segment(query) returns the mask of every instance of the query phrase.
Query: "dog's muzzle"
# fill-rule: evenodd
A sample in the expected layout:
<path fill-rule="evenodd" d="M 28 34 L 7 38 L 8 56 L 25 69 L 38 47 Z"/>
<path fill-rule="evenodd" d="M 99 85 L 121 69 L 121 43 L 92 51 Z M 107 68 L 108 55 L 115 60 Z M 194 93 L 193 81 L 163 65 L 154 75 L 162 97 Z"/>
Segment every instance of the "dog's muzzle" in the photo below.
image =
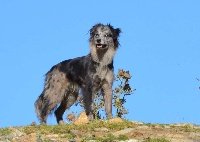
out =
<path fill-rule="evenodd" d="M 96 44 L 96 48 L 99 49 L 106 49 L 107 45 L 105 44 Z"/>

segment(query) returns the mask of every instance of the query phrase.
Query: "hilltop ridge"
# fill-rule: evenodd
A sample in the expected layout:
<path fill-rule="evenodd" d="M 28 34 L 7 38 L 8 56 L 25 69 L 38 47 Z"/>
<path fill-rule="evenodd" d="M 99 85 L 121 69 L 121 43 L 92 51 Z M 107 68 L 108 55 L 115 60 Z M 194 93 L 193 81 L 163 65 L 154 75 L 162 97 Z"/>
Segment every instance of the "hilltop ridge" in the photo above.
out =
<path fill-rule="evenodd" d="M 14 127 L 0 128 L 0 142 L 200 142 L 200 126 L 193 124 L 147 124 L 140 122 L 134 121 L 124 120 L 116 118 L 111 121 L 103 120 L 96 120 L 86 124 L 79 124 L 75 125 L 74 123 L 59 125 L 37 125 L 33 122 L 28 126 Z"/>

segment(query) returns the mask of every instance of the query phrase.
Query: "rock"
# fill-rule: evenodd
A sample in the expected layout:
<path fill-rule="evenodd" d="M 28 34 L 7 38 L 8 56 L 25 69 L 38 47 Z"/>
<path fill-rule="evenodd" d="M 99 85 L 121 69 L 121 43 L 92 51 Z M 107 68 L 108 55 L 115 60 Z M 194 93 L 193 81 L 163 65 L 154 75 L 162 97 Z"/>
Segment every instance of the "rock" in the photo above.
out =
<path fill-rule="evenodd" d="M 12 142 L 10 140 L 6 139 L 2 141 L 0 141 L 1 142 Z"/>
<path fill-rule="evenodd" d="M 16 140 L 23 136 L 27 135 L 26 134 L 15 128 L 10 128 L 12 131 L 12 133 L 6 136 L 8 139 Z"/>
<path fill-rule="evenodd" d="M 200 126 L 199 125 L 195 125 L 194 128 L 196 129 L 200 129 Z"/>
<path fill-rule="evenodd" d="M 119 131 L 113 133 L 113 135 L 117 136 L 126 134 L 134 130 L 133 128 L 126 128 L 126 129 Z"/>
<path fill-rule="evenodd" d="M 26 134 L 22 132 L 17 129 L 16 129 L 14 133 L 12 133 L 19 137 L 26 135 Z"/>
<path fill-rule="evenodd" d="M 71 134 L 77 136 L 75 137 L 79 137 L 79 138 L 83 136 L 83 133 L 79 130 L 70 130 L 70 132 Z"/>
<path fill-rule="evenodd" d="M 133 139 L 129 139 L 131 140 L 119 141 L 120 142 L 142 142 L 142 140 Z"/>
<path fill-rule="evenodd" d="M 181 127 L 188 126 L 192 128 L 196 125 L 193 124 L 187 123 L 177 123 L 173 124 L 169 124 L 170 126 L 174 126 Z"/>
<path fill-rule="evenodd" d="M 139 129 L 148 129 L 150 127 L 143 125 L 141 126 L 136 127 Z"/>
<path fill-rule="evenodd" d="M 60 136 L 57 134 L 48 134 L 50 135 L 45 135 L 45 137 L 50 138 L 58 138 Z"/>
<path fill-rule="evenodd" d="M 36 122 L 33 122 L 29 125 L 32 126 L 37 126 Z"/>
<path fill-rule="evenodd" d="M 168 125 L 164 125 L 164 128 L 168 129 L 172 128 Z"/>
<path fill-rule="evenodd" d="M 110 131 L 106 128 L 94 128 L 94 131 L 99 132 L 107 132 Z"/>
<path fill-rule="evenodd" d="M 35 140 L 37 140 L 37 142 L 42 142 L 43 140 L 39 137 Z"/>
<path fill-rule="evenodd" d="M 75 125 L 80 125 L 89 123 L 88 117 L 87 116 L 85 112 L 83 110 L 78 117 L 74 122 Z"/>
<path fill-rule="evenodd" d="M 122 118 L 117 117 L 116 118 L 110 119 L 107 121 L 110 123 L 119 123 L 124 121 L 121 119 Z"/>
<path fill-rule="evenodd" d="M 74 121 L 76 117 L 75 118 L 75 113 L 72 113 L 67 115 L 67 119 L 71 122 L 73 122 Z"/>
<path fill-rule="evenodd" d="M 133 121 L 131 122 L 137 125 L 143 125 L 144 123 L 137 121 Z"/>

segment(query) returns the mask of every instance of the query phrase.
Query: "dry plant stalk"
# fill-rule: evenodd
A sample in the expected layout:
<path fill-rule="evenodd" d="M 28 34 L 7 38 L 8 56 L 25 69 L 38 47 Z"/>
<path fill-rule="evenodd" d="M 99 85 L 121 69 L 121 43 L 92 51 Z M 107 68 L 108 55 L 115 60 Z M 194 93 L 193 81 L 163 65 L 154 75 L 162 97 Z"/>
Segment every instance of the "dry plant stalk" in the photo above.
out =
<path fill-rule="evenodd" d="M 117 109 L 116 112 L 116 116 L 122 118 L 123 115 L 128 114 L 128 110 L 124 107 L 124 105 L 126 102 L 126 98 L 124 98 L 128 95 L 132 95 L 135 90 L 136 89 L 132 89 L 129 84 L 129 79 L 131 79 L 131 75 L 130 75 L 129 71 L 125 71 L 120 69 L 118 71 L 117 77 L 116 75 L 117 79 L 116 81 L 119 82 L 118 87 L 116 87 L 113 91 L 113 104 L 116 109 Z"/>
<path fill-rule="evenodd" d="M 132 89 L 129 84 L 129 80 L 131 79 L 131 75 L 130 75 L 129 71 L 126 71 L 119 69 L 116 78 L 117 86 L 113 91 L 113 101 L 112 99 L 113 105 L 116 109 L 116 116 L 122 118 L 123 115 L 128 114 L 128 110 L 124 107 L 125 102 L 126 104 L 126 99 L 125 97 L 132 94 L 135 90 L 136 89 Z M 93 105 L 93 110 L 94 118 L 97 119 L 104 119 L 103 115 L 101 115 L 104 110 L 104 100 L 103 96 L 99 91 L 98 93 L 93 95 L 94 104 Z M 83 99 L 81 95 L 82 94 L 80 94 L 76 103 L 75 104 L 77 107 L 78 105 L 81 106 L 83 110 L 84 108 Z M 70 116 L 70 114 L 67 115 Z"/>

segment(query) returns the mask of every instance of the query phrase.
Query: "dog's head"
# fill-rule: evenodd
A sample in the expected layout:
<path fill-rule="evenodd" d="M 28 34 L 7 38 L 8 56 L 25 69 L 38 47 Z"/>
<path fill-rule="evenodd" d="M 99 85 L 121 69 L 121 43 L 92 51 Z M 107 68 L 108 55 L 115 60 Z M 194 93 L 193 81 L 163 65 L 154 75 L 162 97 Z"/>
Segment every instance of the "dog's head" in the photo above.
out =
<path fill-rule="evenodd" d="M 94 25 L 90 31 L 90 42 L 93 46 L 94 49 L 94 45 L 96 49 L 100 51 L 102 50 L 106 50 L 110 48 L 114 48 L 116 50 L 118 48 L 119 44 L 118 38 L 121 31 L 119 28 L 114 29 L 110 24 L 104 25 L 99 23 L 99 24 Z"/>
<path fill-rule="evenodd" d="M 113 60 L 113 58 L 119 45 L 119 43 L 118 38 L 121 31 L 119 28 L 114 29 L 110 24 L 104 25 L 99 23 L 99 24 L 94 25 L 90 30 L 90 50 L 93 61 L 100 63 L 102 65 L 106 65 L 110 64 Z"/>

